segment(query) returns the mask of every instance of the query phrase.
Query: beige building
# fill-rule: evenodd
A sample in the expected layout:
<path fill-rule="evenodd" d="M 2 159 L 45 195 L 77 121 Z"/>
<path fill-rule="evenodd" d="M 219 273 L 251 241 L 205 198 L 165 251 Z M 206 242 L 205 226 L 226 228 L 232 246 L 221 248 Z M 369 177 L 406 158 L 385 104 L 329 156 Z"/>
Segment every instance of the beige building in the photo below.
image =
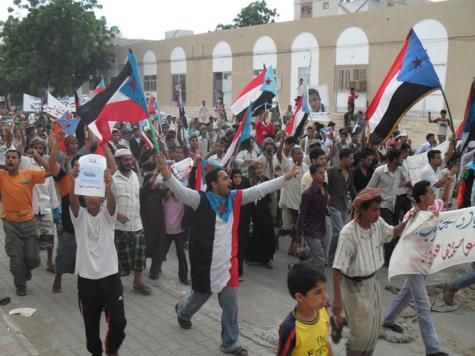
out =
<path fill-rule="evenodd" d="M 164 111 L 173 111 L 176 84 L 181 84 L 188 113 L 195 113 L 202 100 L 206 100 L 209 107 L 214 104 L 218 96 L 223 96 L 225 104 L 229 106 L 243 86 L 265 65 L 275 67 L 280 106 L 283 111 L 297 94 L 298 79 L 303 78 L 306 85 L 326 85 L 328 89 L 328 107 L 332 113 L 345 111 L 347 92 L 350 86 L 356 86 L 359 96 L 356 103 L 356 109 L 365 109 L 367 100 L 372 98 L 401 47 L 410 29 L 414 28 L 431 58 L 448 98 L 454 119 L 458 121 L 462 117 L 470 83 L 475 75 L 475 26 L 473 20 L 475 0 L 451 0 L 445 2 L 406 6 L 397 6 L 348 14 L 303 19 L 299 20 L 155 41 L 130 41 L 117 46 L 114 66 L 106 79 L 116 75 L 126 61 L 128 47 L 134 51 L 140 65 L 146 91 L 156 96 Z M 428 111 L 439 112 L 445 105 L 442 95 L 436 91 L 413 107 L 411 115 L 426 115 Z"/>

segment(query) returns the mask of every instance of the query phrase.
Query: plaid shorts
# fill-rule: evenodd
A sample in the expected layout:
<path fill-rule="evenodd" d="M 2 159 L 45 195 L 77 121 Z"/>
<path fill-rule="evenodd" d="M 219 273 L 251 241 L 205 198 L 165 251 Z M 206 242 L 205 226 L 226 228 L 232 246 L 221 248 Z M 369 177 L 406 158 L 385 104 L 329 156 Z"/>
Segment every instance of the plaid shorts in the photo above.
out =
<path fill-rule="evenodd" d="M 115 244 L 118 255 L 119 265 L 119 273 L 127 273 L 132 271 L 136 272 L 140 272 L 144 271 L 146 266 L 145 247 L 145 238 L 143 230 L 133 232 L 131 231 L 125 231 L 115 230 Z"/>
<path fill-rule="evenodd" d="M 41 250 L 45 250 L 49 248 L 54 248 L 54 238 L 56 230 L 52 214 L 39 215 L 35 215 L 37 224 L 37 231 L 39 238 L 39 246 Z"/>

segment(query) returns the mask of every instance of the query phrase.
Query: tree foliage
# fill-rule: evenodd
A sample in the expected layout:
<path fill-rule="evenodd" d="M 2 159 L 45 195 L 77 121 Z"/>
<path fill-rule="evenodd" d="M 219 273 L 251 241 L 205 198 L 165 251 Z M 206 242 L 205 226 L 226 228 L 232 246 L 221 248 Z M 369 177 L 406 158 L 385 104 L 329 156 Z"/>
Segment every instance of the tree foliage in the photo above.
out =
<path fill-rule="evenodd" d="M 100 7 L 95 0 L 30 0 L 26 1 L 14 0 L 17 13 L 13 15 L 15 8 L 9 7 L 10 16 L 3 24 L 3 29 L 0 33 L 0 93 L 10 93 L 16 96 L 20 95 L 24 92 L 40 96 L 43 90 L 49 87 L 54 89 L 54 93 L 59 96 L 71 93 L 72 88 L 77 88 L 91 77 L 96 78 L 109 67 L 109 63 L 112 55 L 112 39 L 119 31 L 114 27 L 108 28 L 105 18 L 97 19 L 93 10 Z M 26 16 L 19 15 L 26 12 Z"/>
<path fill-rule="evenodd" d="M 234 20 L 232 24 L 219 24 L 216 28 L 216 30 L 223 30 L 265 24 L 274 23 L 276 18 L 280 16 L 277 12 L 277 9 L 270 9 L 268 8 L 265 0 L 260 1 L 256 1 L 251 3 L 246 7 L 242 8 L 240 12 Z"/>

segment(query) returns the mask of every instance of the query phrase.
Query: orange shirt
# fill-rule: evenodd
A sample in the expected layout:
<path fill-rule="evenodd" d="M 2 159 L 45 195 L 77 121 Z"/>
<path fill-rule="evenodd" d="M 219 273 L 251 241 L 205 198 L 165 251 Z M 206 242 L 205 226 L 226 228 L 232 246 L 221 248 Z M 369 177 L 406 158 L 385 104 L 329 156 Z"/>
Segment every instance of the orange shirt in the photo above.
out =
<path fill-rule="evenodd" d="M 4 210 L 2 218 L 8 221 L 21 223 L 32 220 L 34 216 L 32 205 L 32 191 L 35 184 L 40 184 L 45 182 L 46 171 L 36 170 L 20 170 L 16 176 L 10 176 L 6 170 L 0 170 L 0 190 L 2 195 L 3 207 Z"/>
<path fill-rule="evenodd" d="M 63 198 L 69 195 L 71 191 L 72 187 L 74 183 L 74 179 L 71 175 L 67 175 L 55 182 L 57 183 L 60 196 Z"/>

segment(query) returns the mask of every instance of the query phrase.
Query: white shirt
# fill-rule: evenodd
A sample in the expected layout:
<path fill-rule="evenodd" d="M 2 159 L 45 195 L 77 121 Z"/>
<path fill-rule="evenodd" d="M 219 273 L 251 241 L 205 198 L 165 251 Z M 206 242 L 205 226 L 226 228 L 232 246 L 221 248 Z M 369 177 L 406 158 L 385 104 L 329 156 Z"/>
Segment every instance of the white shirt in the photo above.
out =
<path fill-rule="evenodd" d="M 370 229 L 366 230 L 360 227 L 358 223 L 353 220 L 344 226 L 339 235 L 338 244 L 334 259 L 333 268 L 339 270 L 345 275 L 351 277 L 363 277 L 371 275 L 380 269 L 384 263 L 384 243 L 390 242 L 394 235 L 394 227 L 386 223 L 380 216 L 377 221 L 371 225 Z"/>
<path fill-rule="evenodd" d="M 367 186 L 375 188 L 379 188 L 381 192 L 381 196 L 383 200 L 381 204 L 381 208 L 385 208 L 393 211 L 395 205 L 398 189 L 400 187 L 402 175 L 402 171 L 401 167 L 397 167 L 394 172 L 389 171 L 387 164 L 376 168 L 370 181 Z"/>
<path fill-rule="evenodd" d="M 402 174 L 401 179 L 401 183 L 405 184 L 409 182 L 410 180 L 410 174 L 409 167 L 406 159 L 405 158 L 401 166 Z M 401 195 L 406 194 L 409 192 L 409 188 L 406 186 L 399 186 L 397 191 L 397 195 Z"/>
<path fill-rule="evenodd" d="M 241 171 L 242 175 L 248 177 L 248 174 L 249 164 L 244 161 L 248 160 L 257 160 L 258 158 L 257 154 L 253 151 L 252 150 L 250 154 L 247 150 L 241 150 L 237 155 L 235 161 Z"/>
<path fill-rule="evenodd" d="M 94 280 L 100 279 L 118 273 L 118 258 L 114 240 L 114 228 L 117 210 L 114 215 L 111 215 L 105 206 L 106 202 L 104 202 L 98 214 L 93 216 L 87 212 L 86 208 L 80 207 L 76 218 L 70 208 L 71 220 L 73 224 L 75 231 L 77 247 L 75 272 L 81 277 Z"/>
<path fill-rule="evenodd" d="M 436 199 L 440 198 L 440 188 L 435 187 L 435 184 L 442 178 L 442 174 L 441 169 L 439 166 L 434 172 L 434 170 L 430 164 L 428 163 L 422 168 L 421 172 L 420 179 L 423 180 L 429 181 L 433 189 L 434 193 Z"/>
<path fill-rule="evenodd" d="M 128 178 L 118 170 L 113 174 L 113 184 L 112 188 L 117 204 L 117 212 L 126 215 L 129 220 L 124 224 L 118 221 L 115 225 L 115 229 L 121 231 L 131 231 L 135 232 L 143 229 L 140 213 L 140 204 L 139 199 L 140 183 L 137 175 L 134 171 L 130 171 L 130 175 Z"/>
<path fill-rule="evenodd" d="M 208 123 L 209 121 L 209 115 L 208 108 L 205 106 L 201 106 L 199 110 L 198 117 L 200 122 L 203 123 Z"/>
<path fill-rule="evenodd" d="M 302 192 L 301 180 L 303 176 L 308 170 L 307 164 L 303 163 L 300 167 L 300 171 L 296 178 L 288 181 L 284 188 L 281 189 L 281 194 L 279 203 L 279 207 L 286 207 L 295 210 L 299 210 Z M 284 175 L 288 172 L 293 168 L 294 164 L 293 160 L 291 158 L 287 158 L 283 155 L 281 165 L 282 171 Z"/>

